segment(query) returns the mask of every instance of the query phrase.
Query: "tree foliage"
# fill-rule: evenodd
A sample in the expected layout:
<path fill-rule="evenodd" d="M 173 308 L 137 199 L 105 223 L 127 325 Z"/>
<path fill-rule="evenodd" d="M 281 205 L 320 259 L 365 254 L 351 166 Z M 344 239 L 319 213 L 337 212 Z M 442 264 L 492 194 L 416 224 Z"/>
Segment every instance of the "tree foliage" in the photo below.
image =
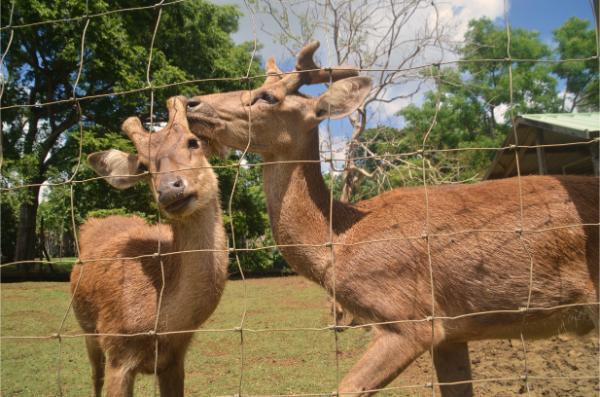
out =
<path fill-rule="evenodd" d="M 246 75 L 252 51 L 250 44 L 235 45 L 229 35 L 237 29 L 239 11 L 233 6 L 216 6 L 204 1 L 193 1 L 164 6 L 153 47 L 152 38 L 158 15 L 158 8 L 109 14 L 99 17 L 66 22 L 42 24 L 17 29 L 5 60 L 6 72 L 3 105 L 27 104 L 31 106 L 3 110 L 2 154 L 4 158 L 2 182 L 5 186 L 29 184 L 39 185 L 20 191 L 18 215 L 19 223 L 15 257 L 19 260 L 32 258 L 35 254 L 35 230 L 39 188 L 52 174 L 55 178 L 68 177 L 72 171 L 71 162 L 63 160 L 78 157 L 78 151 L 68 142 L 79 129 L 80 120 L 87 136 L 90 131 L 97 137 L 119 130 L 120 123 L 128 116 L 150 114 L 149 90 L 119 95 L 111 94 L 148 87 L 147 73 L 151 47 L 152 55 L 149 70 L 150 83 L 155 87 L 187 80 Z M 129 0 L 87 2 L 83 0 L 42 0 L 30 1 L 16 0 L 12 14 L 12 24 L 20 24 L 64 18 L 136 6 L 137 2 Z M 205 81 L 198 85 L 175 85 L 154 91 L 154 111 L 159 119 L 164 113 L 164 100 L 172 95 L 244 88 L 248 84 L 235 80 Z M 75 96 L 101 96 L 80 101 L 78 106 L 72 101 L 59 102 L 48 106 L 33 106 L 49 102 L 67 100 Z M 2 25 L 7 25 L 11 14 L 11 2 L 2 2 Z M 8 45 L 10 34 L 2 34 L 2 49 Z M 255 61 L 250 72 L 256 73 L 259 67 Z M 91 193 L 88 202 L 98 204 Z M 97 195 L 96 200 L 102 200 L 104 195 Z M 80 60 L 82 67 L 78 76 Z"/>
<path fill-rule="evenodd" d="M 598 111 L 600 102 L 599 93 L 600 89 L 599 82 L 599 71 L 597 59 L 589 59 L 582 61 L 564 61 L 571 59 L 582 59 L 589 58 L 596 54 L 596 34 L 588 21 L 572 17 L 560 27 L 554 31 L 554 40 L 558 43 L 557 50 L 559 59 L 566 62 L 555 63 L 552 71 L 560 78 L 565 80 L 566 87 L 562 96 L 561 110 L 570 112 L 577 108 L 581 110 Z M 571 101 L 570 107 L 566 101 L 569 94 Z"/>
<path fill-rule="evenodd" d="M 72 132 L 68 134 L 64 152 L 66 156 L 60 159 L 61 167 L 51 167 L 47 174 L 49 186 L 44 192 L 38 211 L 38 231 L 43 219 L 48 242 L 57 246 L 62 244 L 66 236 L 70 244 L 61 247 L 60 253 L 66 256 L 76 256 L 75 248 L 72 243 L 73 229 L 73 218 L 76 227 L 92 216 L 107 216 L 111 214 L 135 214 L 144 218 L 150 222 L 157 222 L 157 207 L 147 184 L 141 183 L 123 191 L 111 187 L 90 168 L 85 160 L 87 154 L 102 150 L 107 150 L 112 148 L 128 152 L 135 152 L 133 145 L 128 139 L 120 134 L 111 132 L 100 134 L 97 127 L 85 131 L 81 140 L 78 132 Z M 77 167 L 77 180 L 81 181 L 70 186 L 61 183 L 67 175 L 71 175 Z M 80 144 L 80 140 L 83 156 L 81 164 L 77 155 Z"/>
<path fill-rule="evenodd" d="M 412 104 L 399 111 L 406 124 L 400 129 L 383 126 L 366 130 L 361 137 L 357 165 L 369 178 L 364 178 L 355 190 L 353 200 L 366 198 L 393 187 L 423 184 L 423 165 L 427 184 L 463 182 L 477 180 L 484 176 L 494 152 L 490 150 L 453 150 L 458 149 L 499 147 L 511 129 L 511 115 L 531 113 L 547 113 L 565 110 L 565 96 L 559 95 L 557 88 L 561 79 L 566 88 L 566 92 L 573 97 L 573 105 L 567 110 L 597 108 L 598 75 L 597 64 L 592 61 L 560 62 L 538 62 L 557 59 L 586 58 L 595 55 L 595 35 L 586 22 L 573 17 L 553 33 L 558 46 L 553 50 L 541 40 L 538 33 L 520 29 L 510 30 L 510 58 L 507 49 L 508 39 L 505 28 L 495 24 L 487 18 L 470 21 L 464 44 L 456 50 L 461 57 L 457 67 L 438 68 L 433 67 L 423 73 L 434 82 L 435 88 L 425 94 L 421 105 Z M 434 150 L 422 158 L 422 148 Z M 597 96 L 590 95 L 590 90 L 595 90 Z M 511 62 L 509 58 L 524 60 Z"/>
<path fill-rule="evenodd" d="M 552 70 L 548 63 L 537 61 L 547 59 L 551 56 L 551 49 L 540 40 L 539 33 L 522 29 L 510 29 L 510 53 L 507 46 L 509 38 L 505 29 L 486 18 L 470 21 L 468 30 L 465 36 L 465 45 L 458 50 L 462 60 L 458 71 L 465 77 L 458 81 L 466 86 L 471 95 L 481 102 L 485 115 L 485 125 L 490 135 L 494 133 L 499 121 L 496 113 L 497 107 L 512 105 L 513 114 L 553 112 L 558 110 L 558 99 L 556 94 L 557 80 L 551 74 Z M 510 58 L 522 60 L 517 62 L 509 62 Z M 510 82 L 512 77 L 512 88 Z"/>
<path fill-rule="evenodd" d="M 224 224 L 230 240 L 235 242 L 235 247 L 250 250 L 237 252 L 244 272 L 256 274 L 281 273 L 289 270 L 278 251 L 268 247 L 275 245 L 270 229 L 266 206 L 266 199 L 262 184 L 262 177 L 261 168 L 252 165 L 260 161 L 259 156 L 252 154 L 247 154 L 245 158 L 245 166 L 240 167 L 237 183 L 235 181 L 238 168 L 230 166 L 240 162 L 240 154 L 232 153 L 226 161 L 222 161 L 216 165 L 230 165 L 225 167 L 217 167 L 216 171 L 218 175 L 221 194 L 222 206 L 225 210 Z M 239 269 L 237 265 L 236 257 L 233 252 L 230 257 L 230 274 L 239 275 Z M 231 212 L 228 210 L 231 199 Z M 231 225 L 233 223 L 234 233 L 232 233 Z"/>

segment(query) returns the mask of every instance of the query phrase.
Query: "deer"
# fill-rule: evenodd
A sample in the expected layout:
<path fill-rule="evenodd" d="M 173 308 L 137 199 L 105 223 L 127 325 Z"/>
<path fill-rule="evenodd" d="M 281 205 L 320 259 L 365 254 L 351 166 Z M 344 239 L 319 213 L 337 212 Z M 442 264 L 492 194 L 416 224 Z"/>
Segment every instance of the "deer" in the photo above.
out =
<path fill-rule="evenodd" d="M 113 149 L 89 154 L 88 161 L 91 167 L 111 185 L 118 189 L 125 189 L 143 181 L 149 184 L 161 212 L 170 220 L 170 224 L 149 225 L 139 216 L 114 216 L 88 219 L 80 229 L 80 257 L 71 274 L 70 282 L 75 316 L 82 329 L 88 334 L 85 338 L 87 351 L 92 368 L 94 397 L 101 397 L 105 374 L 108 397 L 132 396 L 136 374 L 157 374 L 161 396 L 184 396 L 184 359 L 194 331 L 212 314 L 220 300 L 226 282 L 228 260 L 226 235 L 223 228 L 217 178 L 207 158 L 224 150 L 221 146 L 191 133 L 187 122 L 185 103 L 182 98 L 172 97 L 167 102 L 169 120 L 165 128 L 153 133 L 146 131 L 138 117 L 130 117 L 122 125 L 122 130 L 134 144 L 137 155 Z"/>
<path fill-rule="evenodd" d="M 187 100 L 187 116 L 192 132 L 229 147 L 256 153 L 263 157 L 263 182 L 272 232 L 283 256 L 294 271 L 321 286 L 364 324 L 374 324 L 373 337 L 365 353 L 342 379 L 336 392 L 341 396 L 369 396 L 390 383 L 420 355 L 431 350 L 442 396 L 473 396 L 468 342 L 479 339 L 545 338 L 561 331 L 582 335 L 598 328 L 598 178 L 581 176 L 525 176 L 468 184 L 398 188 L 357 203 L 332 202 L 320 166 L 318 125 L 327 118 L 338 119 L 352 114 L 370 93 L 372 81 L 349 67 L 319 68 L 313 58 L 320 43 L 312 41 L 297 54 L 295 71 L 284 75 L 271 57 L 266 61 L 266 81 L 256 89 L 194 96 Z M 332 82 L 320 96 L 309 96 L 298 91 L 303 85 Z"/>

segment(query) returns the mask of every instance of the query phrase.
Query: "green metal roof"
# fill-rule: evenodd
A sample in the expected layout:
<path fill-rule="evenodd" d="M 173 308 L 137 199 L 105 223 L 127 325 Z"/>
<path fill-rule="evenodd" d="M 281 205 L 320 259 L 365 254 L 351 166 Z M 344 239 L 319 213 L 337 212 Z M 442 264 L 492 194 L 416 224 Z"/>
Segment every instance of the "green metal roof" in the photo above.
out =
<path fill-rule="evenodd" d="M 538 173 L 540 168 L 539 152 L 545 157 L 548 174 L 564 174 L 567 167 L 571 173 L 580 174 L 594 174 L 593 150 L 587 150 L 585 146 L 561 145 L 571 143 L 592 144 L 591 149 L 598 146 L 597 139 L 600 134 L 600 112 L 587 113 L 530 114 L 518 116 L 515 121 L 519 145 L 523 145 L 517 152 L 519 156 L 520 170 L 523 175 Z M 498 150 L 495 155 L 493 162 L 484 179 L 494 179 L 512 176 L 516 175 L 516 169 L 515 152 L 510 150 Z M 515 143 L 515 134 L 509 132 L 502 146 L 506 149 Z M 537 150 L 537 145 L 555 145 L 552 148 Z"/>
<path fill-rule="evenodd" d="M 566 113 L 544 114 L 531 114 L 523 115 L 518 118 L 522 119 L 528 125 L 527 121 L 531 121 L 555 126 L 582 132 L 594 132 L 600 130 L 600 112 L 593 112 L 591 113 Z"/>

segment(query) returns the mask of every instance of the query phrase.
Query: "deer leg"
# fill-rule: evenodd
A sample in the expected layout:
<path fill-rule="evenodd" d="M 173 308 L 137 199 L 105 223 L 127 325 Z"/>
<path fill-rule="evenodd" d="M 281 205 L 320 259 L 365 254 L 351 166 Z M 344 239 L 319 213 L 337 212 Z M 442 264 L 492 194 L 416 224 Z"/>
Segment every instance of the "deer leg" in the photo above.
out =
<path fill-rule="evenodd" d="M 465 341 L 460 343 L 441 343 L 434 348 L 433 355 L 434 363 L 438 380 L 441 383 L 471 380 L 471 371 L 468 345 Z M 471 383 L 464 383 L 466 384 L 439 386 L 442 397 L 473 397 L 473 388 Z"/>
<path fill-rule="evenodd" d="M 106 397 L 133 397 L 133 393 L 135 374 L 133 370 L 117 363 L 113 362 L 109 359 L 106 369 L 107 390 Z"/>
<path fill-rule="evenodd" d="M 386 385 L 401 373 L 407 366 L 424 352 L 431 343 L 431 326 L 422 324 L 401 327 L 403 332 L 396 332 L 392 330 L 378 329 L 367 351 L 344 378 L 338 388 L 340 396 L 369 396 L 375 393 L 368 390 L 380 388 Z"/>
<path fill-rule="evenodd" d="M 97 337 L 87 336 L 85 339 L 88 356 L 92 367 L 92 376 L 94 391 L 93 397 L 101 397 L 104 380 L 105 362 L 105 356 L 98 341 Z"/>
<path fill-rule="evenodd" d="M 177 357 L 173 362 L 158 374 L 160 393 L 161 397 L 184 397 L 184 357 Z"/>

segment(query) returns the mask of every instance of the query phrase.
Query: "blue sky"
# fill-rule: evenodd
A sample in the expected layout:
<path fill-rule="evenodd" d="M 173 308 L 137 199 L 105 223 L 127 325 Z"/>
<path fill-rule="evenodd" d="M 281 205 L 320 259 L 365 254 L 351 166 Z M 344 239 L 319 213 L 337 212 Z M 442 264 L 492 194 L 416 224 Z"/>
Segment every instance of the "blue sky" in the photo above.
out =
<path fill-rule="evenodd" d="M 510 2 L 509 15 L 509 22 L 512 27 L 524 28 L 530 30 L 535 30 L 539 32 L 542 39 L 549 44 L 552 40 L 552 31 L 561 25 L 568 19 L 573 16 L 588 20 L 593 24 L 593 13 L 589 0 L 514 0 Z"/>

